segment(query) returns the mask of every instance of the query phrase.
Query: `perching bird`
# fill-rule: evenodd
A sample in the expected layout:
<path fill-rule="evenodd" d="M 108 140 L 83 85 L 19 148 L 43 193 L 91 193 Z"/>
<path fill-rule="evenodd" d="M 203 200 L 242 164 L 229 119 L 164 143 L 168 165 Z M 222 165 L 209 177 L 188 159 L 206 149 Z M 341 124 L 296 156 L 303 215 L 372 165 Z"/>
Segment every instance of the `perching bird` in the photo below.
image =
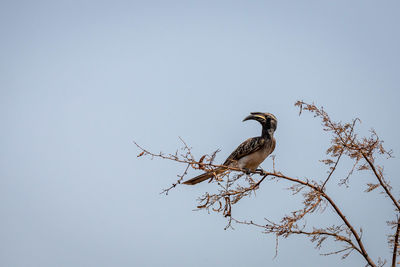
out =
<path fill-rule="evenodd" d="M 275 139 L 273 135 L 277 127 L 277 120 L 275 116 L 270 113 L 253 112 L 242 121 L 251 120 L 255 120 L 261 123 L 262 127 L 262 132 L 261 136 L 247 139 L 234 150 L 222 165 L 230 167 L 236 167 L 253 171 L 274 151 L 276 143 Z M 220 167 L 213 171 L 207 172 L 184 182 L 182 184 L 194 185 L 226 171 L 226 168 Z"/>

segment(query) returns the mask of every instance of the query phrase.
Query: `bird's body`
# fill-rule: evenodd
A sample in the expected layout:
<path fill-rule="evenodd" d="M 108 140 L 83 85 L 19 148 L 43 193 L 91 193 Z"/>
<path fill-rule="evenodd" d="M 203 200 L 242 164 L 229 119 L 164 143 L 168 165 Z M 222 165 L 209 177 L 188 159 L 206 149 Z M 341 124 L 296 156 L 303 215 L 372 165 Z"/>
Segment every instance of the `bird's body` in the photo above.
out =
<path fill-rule="evenodd" d="M 276 143 L 275 138 L 272 137 L 272 139 L 264 141 L 262 141 L 263 145 L 259 147 L 261 148 L 257 150 L 256 150 L 250 154 L 244 156 L 237 160 L 237 164 L 229 164 L 229 166 L 232 166 L 237 167 L 243 169 L 248 169 L 252 171 L 256 170 L 261 163 L 274 151 Z M 245 144 L 251 142 L 251 140 L 255 138 L 259 138 L 260 137 L 255 137 L 247 140 L 243 143 L 241 144 Z"/>
<path fill-rule="evenodd" d="M 276 143 L 275 139 L 273 135 L 277 125 L 277 121 L 274 115 L 267 113 L 254 112 L 249 116 L 244 119 L 245 120 L 253 119 L 259 121 L 262 125 L 262 135 L 258 137 L 249 138 L 238 146 L 230 155 L 226 160 L 223 165 L 229 167 L 235 167 L 243 169 L 247 169 L 252 171 L 256 170 L 261 163 L 274 151 Z M 221 167 L 212 171 L 204 173 L 187 181 L 183 182 L 185 184 L 193 185 L 225 172 L 227 168 Z"/>

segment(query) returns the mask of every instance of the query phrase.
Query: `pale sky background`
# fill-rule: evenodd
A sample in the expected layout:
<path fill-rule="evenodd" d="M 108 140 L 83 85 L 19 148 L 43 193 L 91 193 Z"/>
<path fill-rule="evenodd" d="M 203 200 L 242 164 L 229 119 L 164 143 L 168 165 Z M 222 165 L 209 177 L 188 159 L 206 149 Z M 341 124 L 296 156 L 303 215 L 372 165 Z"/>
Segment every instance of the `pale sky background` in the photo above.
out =
<path fill-rule="evenodd" d="M 196 156 L 222 148 L 216 161 L 221 162 L 242 140 L 261 133 L 257 122 L 240 122 L 251 111 L 272 112 L 278 117 L 276 167 L 287 175 L 323 180 L 327 172 L 318 160 L 323 158 L 329 137 L 321 130 L 320 122 L 308 114 L 299 117 L 293 102 L 300 99 L 323 105 L 335 120 L 362 119 L 361 132 L 373 127 L 397 157 L 385 162 L 385 173 L 392 181 L 395 196 L 399 197 L 399 137 L 400 1 L 394 1 L 16 1 L 2 0 L 0 4 L 0 256 L 0 267 L 51 266 L 238 266 L 365 266 L 363 259 L 355 253 L 342 262 L 338 255 L 325 257 L 318 254 L 332 251 L 327 247 L 318 252 L 305 237 L 293 237 L 280 241 L 279 254 L 275 260 L 275 238 L 249 226 L 236 225 L 234 230 L 224 230 L 226 221 L 222 216 L 193 211 L 198 196 L 214 187 L 206 182 L 195 187 L 181 186 L 165 197 L 158 192 L 169 186 L 184 167 L 170 162 L 135 157 L 139 153 L 132 140 L 153 151 L 174 152 L 180 146 L 178 135 L 191 145 Z M 365 183 L 375 181 L 367 172 L 354 176 L 348 189 L 335 186 L 349 168 L 346 164 L 332 180 L 328 191 L 339 204 L 350 221 L 363 228 L 366 247 L 375 261 L 380 256 L 391 259 L 386 237 L 389 232 L 385 222 L 394 218 L 391 202 L 377 191 L 369 194 L 364 193 Z M 291 196 L 286 182 L 269 182 L 262 186 L 256 197 L 245 199 L 234 209 L 235 217 L 263 222 L 264 217 L 277 220 L 290 211 L 301 207 L 300 198 Z M 334 224 L 338 221 L 329 210 L 308 221 L 310 225 L 321 226 Z M 267 159 L 262 166 L 271 169 L 271 160 Z"/>

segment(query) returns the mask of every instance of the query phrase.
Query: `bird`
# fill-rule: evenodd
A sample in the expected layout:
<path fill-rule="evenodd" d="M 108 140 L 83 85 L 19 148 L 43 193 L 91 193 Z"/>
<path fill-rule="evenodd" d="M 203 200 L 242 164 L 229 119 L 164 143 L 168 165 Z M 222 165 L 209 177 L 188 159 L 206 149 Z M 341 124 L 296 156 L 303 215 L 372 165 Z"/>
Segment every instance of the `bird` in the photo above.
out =
<path fill-rule="evenodd" d="M 243 122 L 249 120 L 256 120 L 261 124 L 262 128 L 261 136 L 249 138 L 239 145 L 229 156 L 225 161 L 223 165 L 229 167 L 234 167 L 246 170 L 255 171 L 258 167 L 274 150 L 276 145 L 276 141 L 274 137 L 274 133 L 277 127 L 277 119 L 272 113 L 251 112 L 250 115 L 243 119 Z M 183 184 L 190 185 L 194 185 L 204 181 L 227 171 L 228 168 L 220 167 L 218 168 L 207 172 L 183 182 Z"/>

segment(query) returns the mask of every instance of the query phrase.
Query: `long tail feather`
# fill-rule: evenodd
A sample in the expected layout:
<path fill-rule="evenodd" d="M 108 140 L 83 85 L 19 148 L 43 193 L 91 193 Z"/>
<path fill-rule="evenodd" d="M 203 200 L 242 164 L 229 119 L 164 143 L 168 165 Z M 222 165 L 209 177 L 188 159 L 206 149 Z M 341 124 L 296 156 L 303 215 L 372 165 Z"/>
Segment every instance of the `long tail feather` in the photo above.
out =
<path fill-rule="evenodd" d="M 182 183 L 185 184 L 190 185 L 194 185 L 198 183 L 202 182 L 214 176 L 215 175 L 222 173 L 225 170 L 221 168 L 219 168 L 211 172 L 207 172 L 195 177 L 184 182 Z"/>

